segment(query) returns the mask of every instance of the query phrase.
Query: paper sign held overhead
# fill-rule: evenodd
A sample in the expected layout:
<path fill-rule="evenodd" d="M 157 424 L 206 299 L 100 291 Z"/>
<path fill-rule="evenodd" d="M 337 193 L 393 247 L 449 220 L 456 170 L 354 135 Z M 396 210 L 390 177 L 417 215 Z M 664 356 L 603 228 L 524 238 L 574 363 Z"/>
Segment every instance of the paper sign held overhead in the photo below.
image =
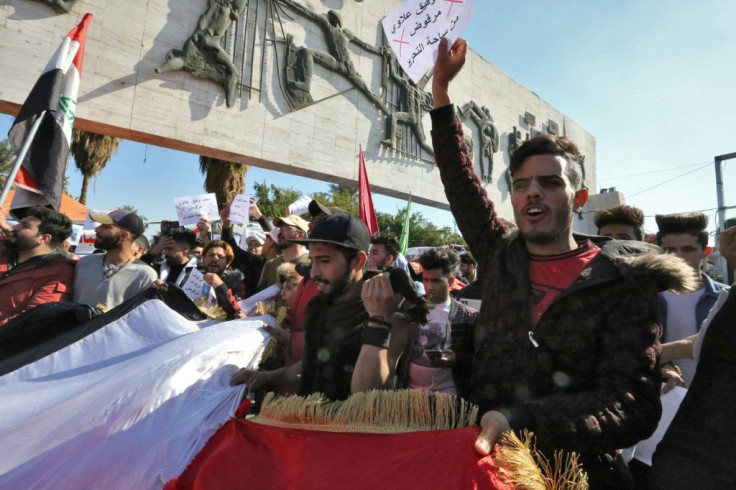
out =
<path fill-rule="evenodd" d="M 459 36 L 473 14 L 473 0 L 409 0 L 385 17 L 382 22 L 386 37 L 402 68 L 415 84 L 433 67 L 440 39 L 447 36 L 450 47 Z"/>
<path fill-rule="evenodd" d="M 292 215 L 300 215 L 308 213 L 309 204 L 312 200 L 312 198 L 306 195 L 301 195 L 297 200 L 288 206 L 289 214 Z"/>
<path fill-rule="evenodd" d="M 198 223 L 200 218 L 205 218 L 211 221 L 215 221 L 220 218 L 215 193 L 210 193 L 193 196 L 187 196 L 174 198 L 174 202 L 178 220 L 180 225 L 184 226 Z"/>
<path fill-rule="evenodd" d="M 230 207 L 229 217 L 232 222 L 247 227 L 249 223 L 249 217 L 250 199 L 247 194 L 239 194 L 241 195 L 236 195 Z"/>

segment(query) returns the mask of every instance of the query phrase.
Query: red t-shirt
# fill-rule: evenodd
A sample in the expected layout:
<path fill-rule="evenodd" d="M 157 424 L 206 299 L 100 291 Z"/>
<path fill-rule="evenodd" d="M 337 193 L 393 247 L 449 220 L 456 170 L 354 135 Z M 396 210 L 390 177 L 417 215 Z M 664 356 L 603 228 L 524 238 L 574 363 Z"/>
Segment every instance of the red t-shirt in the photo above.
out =
<path fill-rule="evenodd" d="M 561 254 L 547 256 L 529 255 L 529 264 L 532 299 L 530 306 L 531 325 L 536 325 L 543 314 L 557 296 L 571 285 L 600 250 L 593 242 L 588 241 L 575 249 Z"/>

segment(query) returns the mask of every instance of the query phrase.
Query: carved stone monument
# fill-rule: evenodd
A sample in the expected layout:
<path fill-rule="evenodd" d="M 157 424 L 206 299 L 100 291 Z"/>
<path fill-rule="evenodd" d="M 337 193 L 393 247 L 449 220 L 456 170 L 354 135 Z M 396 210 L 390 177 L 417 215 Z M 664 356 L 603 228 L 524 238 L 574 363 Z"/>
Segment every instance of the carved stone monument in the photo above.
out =
<path fill-rule="evenodd" d="M 362 143 L 373 192 L 405 199 L 411 194 L 413 202 L 447 208 L 442 182 L 433 161 L 430 133 L 431 94 L 426 90 L 431 73 L 414 85 L 398 66 L 380 25 L 381 19 L 402 4 L 402 0 L 374 0 L 360 3 L 319 0 L 149 0 L 145 2 L 103 2 L 87 0 L 82 5 L 95 16 L 89 32 L 74 126 L 83 129 L 234 162 L 244 163 L 345 185 L 357 185 L 359 147 Z M 503 217 L 512 218 L 505 175 L 510 152 L 521 144 L 531 128 L 522 115 L 533 114 L 538 121 L 557 121 L 559 132 L 573 139 L 586 156 L 587 183 L 595 189 L 595 139 L 579 125 L 475 53 L 469 52 L 466 66 L 453 85 L 453 99 L 484 186 Z M 15 115 L 61 38 L 82 16 L 80 1 L 67 15 L 49 15 L 51 4 L 66 12 L 74 1 L 16 0 L 0 3 L 0 41 L 5 48 L 0 59 L 1 73 L 13 73 L 0 87 L 0 111 Z"/>

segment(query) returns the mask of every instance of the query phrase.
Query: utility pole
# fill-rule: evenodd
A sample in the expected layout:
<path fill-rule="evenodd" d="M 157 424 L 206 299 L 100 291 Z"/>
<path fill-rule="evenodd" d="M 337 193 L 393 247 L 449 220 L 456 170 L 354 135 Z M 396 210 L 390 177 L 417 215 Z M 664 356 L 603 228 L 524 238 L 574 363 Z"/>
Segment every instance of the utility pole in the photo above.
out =
<path fill-rule="evenodd" d="M 714 157 L 716 177 L 717 209 L 718 233 L 716 237 L 716 245 L 718 242 L 720 232 L 724 230 L 726 221 L 725 214 L 727 207 L 725 204 L 723 187 L 723 162 L 732 159 L 736 159 L 736 152 Z M 734 278 L 733 271 L 722 256 L 719 259 L 719 265 L 724 272 L 724 277 L 727 278 L 727 283 L 732 285 Z"/>

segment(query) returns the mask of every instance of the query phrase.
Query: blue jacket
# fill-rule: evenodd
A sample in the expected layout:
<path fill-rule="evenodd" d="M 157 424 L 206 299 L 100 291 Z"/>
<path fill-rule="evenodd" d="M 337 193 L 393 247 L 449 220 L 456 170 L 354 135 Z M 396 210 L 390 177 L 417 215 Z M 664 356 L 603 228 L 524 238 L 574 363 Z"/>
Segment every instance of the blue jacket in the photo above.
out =
<path fill-rule="evenodd" d="M 699 331 L 702 323 L 707 317 L 711 309 L 715 304 L 719 296 L 722 289 L 728 285 L 712 280 L 707 274 L 701 273 L 704 285 L 704 292 L 696 305 L 695 312 L 697 330 Z M 660 292 L 660 299 L 662 307 L 662 315 L 663 337 L 666 330 L 667 310 L 667 303 L 665 297 Z"/>

